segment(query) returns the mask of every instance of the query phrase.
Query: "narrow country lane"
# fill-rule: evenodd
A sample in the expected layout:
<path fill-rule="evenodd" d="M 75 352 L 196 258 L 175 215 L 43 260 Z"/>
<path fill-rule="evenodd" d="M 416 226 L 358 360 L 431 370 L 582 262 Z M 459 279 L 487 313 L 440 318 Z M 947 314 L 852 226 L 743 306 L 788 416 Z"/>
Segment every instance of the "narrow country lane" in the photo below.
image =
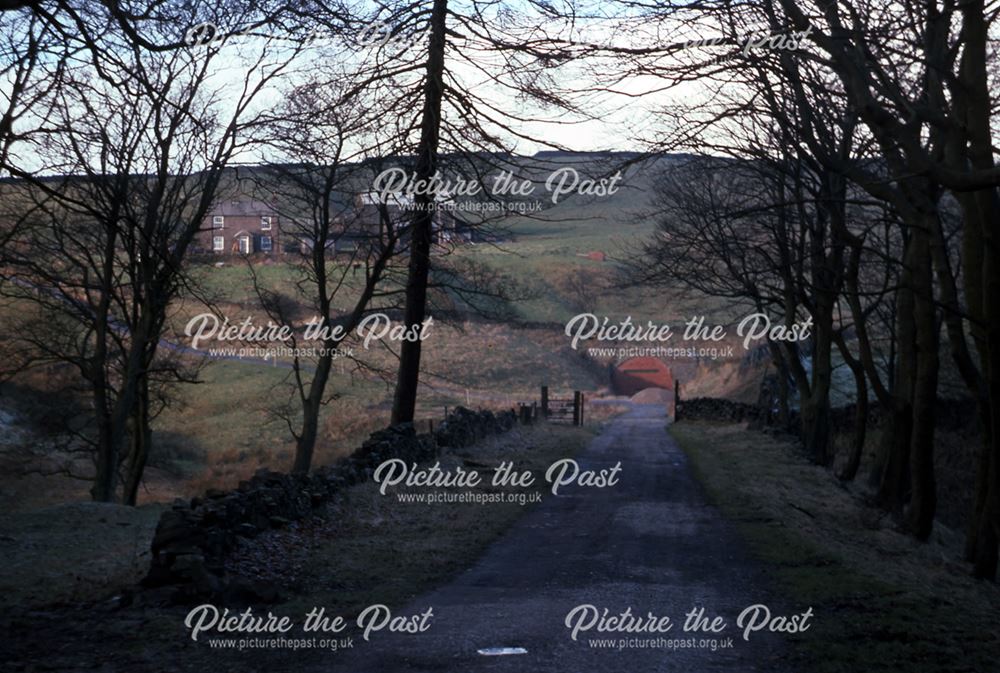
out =
<path fill-rule="evenodd" d="M 761 570 L 748 556 L 733 526 L 709 505 L 682 452 L 667 432 L 663 406 L 636 406 L 610 421 L 578 458 L 583 469 L 611 468 L 621 460 L 621 478 L 615 487 L 600 489 L 577 487 L 547 498 L 488 549 L 476 564 L 448 584 L 417 599 L 399 613 L 417 613 L 433 607 L 434 615 L 430 629 L 420 634 L 374 634 L 370 643 L 356 639 L 353 648 L 325 655 L 320 670 L 354 672 L 450 671 L 468 673 L 479 671 L 558 672 L 646 671 L 781 671 L 781 639 L 765 631 L 753 634 L 746 643 L 734 623 L 743 608 L 758 603 L 770 604 Z M 629 607 L 634 615 L 670 616 L 676 625 L 666 635 L 581 632 L 575 642 L 564 623 L 568 612 L 585 603 L 617 615 Z M 707 648 L 595 647 L 591 640 L 635 638 L 647 643 L 657 638 L 682 639 L 733 638 L 733 648 L 716 651 Z M 724 615 L 730 626 L 719 636 L 682 632 L 683 615 L 696 606 L 704 607 L 708 616 Z M 476 651 L 493 647 L 524 648 L 528 653 L 505 656 L 483 656 Z"/>

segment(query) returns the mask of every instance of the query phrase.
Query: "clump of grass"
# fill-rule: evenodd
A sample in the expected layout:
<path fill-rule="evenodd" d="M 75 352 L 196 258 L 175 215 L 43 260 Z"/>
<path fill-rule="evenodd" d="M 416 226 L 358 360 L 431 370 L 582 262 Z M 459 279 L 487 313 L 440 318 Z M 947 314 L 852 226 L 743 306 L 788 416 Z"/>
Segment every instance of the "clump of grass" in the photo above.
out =
<path fill-rule="evenodd" d="M 85 502 L 61 505 L 8 515 L 0 524 L 0 554 L 4 559 L 4 571 L 0 579 L 0 586 L 7 610 L 23 609 L 65 602 L 103 599 L 113 592 L 135 583 L 149 571 L 150 543 L 163 506 L 130 507 L 105 503 Z"/>
<path fill-rule="evenodd" d="M 867 506 L 860 486 L 843 487 L 828 470 L 809 464 L 789 441 L 747 431 L 743 425 L 684 422 L 671 426 L 671 432 L 690 457 L 696 473 L 716 505 L 738 525 L 753 554 L 767 564 L 778 587 L 796 604 L 813 605 L 815 616 L 814 629 L 795 638 L 801 669 L 821 673 L 892 672 L 943 673 L 947 671 L 992 671 L 1000 654 L 1000 638 L 996 631 L 996 606 L 1000 593 L 996 586 L 973 580 L 960 560 L 960 539 L 941 526 L 929 543 L 921 544 L 897 530 L 892 520 Z"/>

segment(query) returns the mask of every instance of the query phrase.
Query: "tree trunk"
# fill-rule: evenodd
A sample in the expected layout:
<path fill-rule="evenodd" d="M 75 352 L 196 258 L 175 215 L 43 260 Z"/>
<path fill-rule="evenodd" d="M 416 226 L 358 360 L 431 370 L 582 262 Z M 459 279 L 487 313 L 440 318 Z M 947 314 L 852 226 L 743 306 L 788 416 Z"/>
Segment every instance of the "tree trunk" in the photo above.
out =
<path fill-rule="evenodd" d="M 879 448 L 880 466 L 876 471 L 877 476 L 875 502 L 884 509 L 891 511 L 901 511 L 908 492 L 908 467 L 910 439 L 912 432 L 912 408 L 907 400 L 896 398 L 887 418 L 888 423 L 884 423 Z"/>
<path fill-rule="evenodd" d="M 997 544 L 1000 539 L 1000 431 L 1000 328 L 1000 255 L 995 246 L 999 244 L 992 229 L 997 223 L 984 221 L 987 241 L 987 251 L 984 257 L 983 273 L 986 332 L 986 363 L 985 376 L 989 398 L 990 422 L 988 456 L 983 458 L 980 465 L 986 467 L 986 474 L 982 480 L 986 487 L 986 493 L 977 526 L 974 573 L 978 578 L 996 579 L 998 556 Z M 995 190 L 991 190 L 991 213 L 1000 215 L 1000 199 Z"/>
<path fill-rule="evenodd" d="M 939 329 L 935 306 L 930 243 L 932 223 L 926 222 L 924 226 L 914 231 L 912 245 L 911 267 L 914 286 L 914 316 L 916 347 L 916 366 L 913 381 L 912 412 L 912 429 L 910 451 L 911 492 L 908 515 L 911 532 L 920 540 L 927 540 L 931 532 L 936 508 L 936 497 L 934 467 L 934 437 L 939 358 Z M 931 213 L 928 218 L 937 216 Z"/>
<path fill-rule="evenodd" d="M 447 0 L 435 0 L 430 19 L 430 32 L 420 141 L 415 174 L 418 182 L 429 181 L 436 171 L 442 101 L 444 87 L 443 83 Z M 425 319 L 434 208 L 434 196 L 423 189 L 414 199 L 416 211 L 410 230 L 410 253 L 404 314 L 404 321 L 408 329 L 419 331 Z M 415 339 L 402 343 L 391 421 L 393 424 L 410 422 L 414 419 L 421 358 L 421 340 Z"/>
<path fill-rule="evenodd" d="M 991 247 L 984 264 L 984 284 L 986 289 L 987 359 L 986 377 L 990 403 L 990 443 L 988 447 L 988 457 L 981 462 L 986 465 L 986 474 L 983 480 L 986 486 L 986 493 L 978 521 L 975 545 L 974 572 L 975 577 L 995 580 L 998 566 L 998 541 L 1000 537 L 1000 435 L 997 431 L 1000 426 L 1000 263 L 995 247 Z M 991 236 L 993 245 L 999 242 Z M 999 208 L 993 212 L 1000 212 Z"/>
<path fill-rule="evenodd" d="M 915 254 L 913 240 L 905 242 L 904 262 L 897 294 L 896 315 L 897 324 L 896 337 L 897 353 L 888 422 L 883 428 L 878 458 L 873 473 L 873 480 L 876 485 L 875 501 L 880 507 L 892 511 L 899 511 L 905 502 L 908 492 L 909 462 L 913 415 L 912 403 L 913 377 L 916 366 L 916 327 L 914 317 L 915 304 L 912 275 Z"/>
<path fill-rule="evenodd" d="M 817 464 L 827 466 L 829 462 L 830 414 L 829 398 L 820 394 L 811 396 L 803 406 L 801 412 L 803 444 L 810 453 L 812 461 Z"/>
<path fill-rule="evenodd" d="M 1000 533 L 1000 254 L 996 232 L 1000 209 L 1000 194 L 995 186 L 974 192 L 957 194 L 963 209 L 963 263 L 966 303 L 972 318 L 971 331 L 979 355 L 982 368 L 986 398 L 982 405 L 983 443 L 977 471 L 972 518 L 968 530 L 966 556 L 974 562 L 974 575 L 981 578 L 996 579 Z M 989 31 L 984 0 L 971 0 L 962 5 L 962 33 L 960 38 L 964 44 L 954 102 L 965 134 L 956 139 L 954 147 L 959 148 L 955 160 L 961 168 L 990 169 L 995 166 L 992 137 L 992 118 L 995 102 L 990 92 L 987 62 Z"/>
<path fill-rule="evenodd" d="M 116 476 L 117 454 L 112 449 L 110 421 L 106 414 L 98 413 L 97 444 L 95 458 L 95 476 L 90 491 L 92 500 L 99 502 L 115 502 Z"/>
<path fill-rule="evenodd" d="M 93 501 L 114 502 L 117 483 L 117 473 L 119 457 L 110 390 L 107 373 L 108 351 L 107 334 L 109 326 L 110 289 L 112 285 L 113 262 L 119 239 L 111 232 L 104 244 L 102 287 L 103 292 L 95 310 L 94 329 L 94 352 L 88 359 L 87 378 L 90 383 L 95 415 L 97 420 L 97 442 L 95 459 L 95 477 L 90 491 Z"/>
<path fill-rule="evenodd" d="M 148 380 L 143 376 L 134 411 L 129 422 L 129 451 L 126 469 L 123 497 L 123 503 L 134 507 L 137 503 L 137 494 L 142 481 L 143 472 L 147 462 L 152 442 L 152 433 L 150 425 L 149 391 Z"/>
<path fill-rule="evenodd" d="M 333 357 L 328 347 L 318 362 L 316 371 L 310 383 L 309 392 L 302 404 L 303 413 L 302 430 L 296 438 L 296 449 L 292 473 L 306 474 L 310 469 L 318 433 L 319 416 L 326 384 L 331 370 Z"/>
<path fill-rule="evenodd" d="M 121 461 L 131 461 L 131 457 L 122 453 L 126 442 L 130 440 L 129 425 L 136 418 L 140 419 L 136 425 L 136 432 L 142 433 L 148 431 L 148 366 L 155 354 L 156 340 L 150 345 L 151 326 L 157 321 L 150 310 L 141 314 L 135 328 L 131 334 L 131 343 L 124 369 L 118 395 L 110 419 L 109 453 L 114 459 L 111 477 L 113 490 L 117 485 Z M 137 472 L 132 480 L 136 490 L 141 479 L 147 456 L 143 455 L 134 465 Z M 141 440 L 140 448 L 144 451 L 148 450 L 148 437 Z M 130 497 L 127 489 L 123 494 L 123 503 Z M 129 469 L 133 467 L 130 462 Z"/>
<path fill-rule="evenodd" d="M 809 399 L 803 401 L 802 412 L 805 447 L 811 452 L 812 460 L 817 464 L 827 466 L 830 461 L 830 399 L 829 395 L 832 381 L 832 372 L 831 351 L 833 330 L 832 319 L 832 308 L 824 297 L 818 297 L 816 310 L 814 312 L 814 341 L 811 384 Z"/>
<path fill-rule="evenodd" d="M 863 365 L 849 350 L 843 338 L 839 337 L 837 342 L 840 352 L 851 370 L 854 377 L 856 394 L 854 425 L 850 449 L 846 463 L 837 477 L 843 481 L 852 481 L 856 476 L 862 460 L 867 434 L 867 426 L 869 411 L 869 404 L 868 387 Z"/>
<path fill-rule="evenodd" d="M 776 370 L 775 374 L 778 409 L 777 426 L 787 432 L 790 428 L 791 423 L 790 404 L 791 387 L 789 382 L 790 372 L 783 351 L 776 342 L 768 340 L 769 351 Z"/>

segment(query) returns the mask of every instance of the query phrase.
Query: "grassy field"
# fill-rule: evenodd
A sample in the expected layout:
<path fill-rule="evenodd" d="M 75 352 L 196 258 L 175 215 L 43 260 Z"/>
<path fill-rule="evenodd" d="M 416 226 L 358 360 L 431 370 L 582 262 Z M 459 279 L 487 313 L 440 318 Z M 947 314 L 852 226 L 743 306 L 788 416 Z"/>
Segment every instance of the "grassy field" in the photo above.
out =
<path fill-rule="evenodd" d="M 573 389 L 595 394 L 608 386 L 606 363 L 596 362 L 570 348 L 561 324 L 579 312 L 673 323 L 695 314 L 726 315 L 725 305 L 678 291 L 640 289 L 624 284 L 624 264 L 653 230 L 650 171 L 632 167 L 617 194 L 600 198 L 573 196 L 533 217 L 511 216 L 499 224 L 507 233 L 499 244 L 460 245 L 449 253 L 458 263 L 471 260 L 516 280 L 530 291 L 530 298 L 514 302 L 511 311 L 528 326 L 461 315 L 438 319 L 424 346 L 417 424 L 441 419 L 447 406 L 506 408 L 538 399 L 539 386 L 548 385 L 553 395 L 568 396 Z M 174 401 L 154 420 L 155 445 L 140 498 L 141 502 L 165 502 L 176 496 L 190 496 L 210 487 L 231 487 L 263 465 L 278 470 L 289 467 L 295 445 L 283 414 L 295 429 L 299 418 L 288 359 L 264 363 L 214 360 L 203 364 L 197 384 L 178 385 Z M 222 265 L 194 263 L 189 266 L 194 292 L 179 298 L 172 308 L 167 340 L 188 347 L 184 326 L 193 315 L 209 311 L 202 299 L 236 324 L 249 315 L 258 326 L 269 321 L 258 302 L 253 281 L 284 298 L 294 329 L 313 316 L 308 299 L 300 294 L 301 269 L 291 259 L 253 263 L 253 268 L 240 260 L 226 260 Z M 388 423 L 398 343 L 392 348 L 355 349 L 361 363 L 339 360 L 328 388 L 331 400 L 324 410 L 315 464 L 328 463 L 351 451 L 372 431 Z M 15 484 L 0 484 L 0 501 L 14 507 L 47 505 L 86 497 L 87 483 L 55 476 L 46 481 L 34 476 Z M 699 395 L 741 386 L 732 378 L 690 367 L 684 381 Z M 358 296 L 360 278 L 347 272 L 348 286 L 335 297 L 334 309 L 346 312 Z M 615 169 L 590 157 L 574 157 L 554 163 L 599 172 Z M 32 382 L 43 399 L 57 390 L 43 375 Z M 332 275 L 343 270 L 344 259 L 329 264 Z M 606 254 L 605 262 L 585 257 L 592 251 Z M 0 322 L 4 311 L 18 311 L 15 305 L 0 306 Z M 537 165 L 536 179 L 553 167 Z M 534 196 L 545 200 L 546 192 L 540 186 Z M 24 442 L 35 441 L 29 427 Z M 76 401 L 83 409 L 88 401 L 82 396 Z M 199 358 L 183 355 L 190 364 Z"/>
<path fill-rule="evenodd" d="M 637 320 L 677 321 L 694 313 L 721 314 L 725 305 L 680 292 L 653 291 L 623 286 L 623 264 L 653 230 L 648 172 L 630 171 L 619 193 L 600 199 L 572 197 L 534 217 L 511 216 L 498 225 L 508 233 L 499 244 L 460 245 L 449 254 L 458 260 L 471 259 L 519 281 L 533 296 L 512 306 L 519 319 L 537 324 L 529 329 L 506 323 L 439 321 L 425 343 L 419 420 L 440 419 L 445 407 L 461 404 L 499 408 L 537 399 L 539 385 L 549 385 L 554 393 L 575 390 L 595 391 L 607 385 L 606 369 L 570 349 L 559 325 L 580 311 L 620 318 L 630 315 Z M 184 409 L 164 415 L 163 431 L 191 434 L 200 443 L 209 438 L 228 449 L 214 452 L 205 481 L 217 478 L 230 481 L 266 458 L 286 462 L 291 448 L 287 433 L 276 423 L 265 424 L 259 432 L 245 419 L 246 410 L 262 410 L 289 396 L 280 383 L 286 373 L 236 363 L 212 364 L 205 372 L 206 385 L 192 392 Z M 388 374 L 382 378 L 371 372 L 351 374 L 350 364 L 330 385 L 341 397 L 328 407 L 329 420 L 318 449 L 318 462 L 326 462 L 348 450 L 364 433 L 387 421 L 395 355 L 384 348 L 363 352 L 365 363 Z M 252 315 L 258 323 L 266 320 L 257 307 L 249 268 L 243 263 L 228 263 L 221 267 L 202 265 L 193 270 L 204 293 L 217 298 L 227 314 Z M 299 271 L 287 263 L 258 264 L 252 269 L 262 286 L 294 299 Z M 346 310 L 357 294 L 351 287 L 336 299 L 336 307 Z M 595 250 L 607 254 L 607 261 L 596 261 L 582 256 Z M 202 310 L 197 303 L 188 302 L 178 316 Z M 302 321 L 309 316 L 304 305 L 295 314 Z M 355 422 L 364 417 L 370 424 Z"/>
<path fill-rule="evenodd" d="M 960 558 L 960 536 L 938 525 L 931 541 L 923 545 L 898 530 L 892 519 L 866 505 L 860 486 L 842 486 L 828 470 L 809 464 L 789 441 L 746 430 L 743 426 L 682 421 L 670 430 L 689 456 L 712 501 L 738 525 L 753 554 L 766 564 L 782 597 L 799 605 L 811 605 L 816 616 L 811 631 L 794 637 L 791 647 L 797 659 L 794 669 L 819 673 L 896 673 L 995 672 L 1000 650 L 996 606 L 1000 600 L 1000 590 L 995 585 L 974 581 Z"/>
<path fill-rule="evenodd" d="M 290 403 L 293 421 L 298 417 L 287 360 L 279 360 L 276 366 L 230 361 L 211 361 L 201 372 L 202 383 L 184 388 L 183 403 L 168 409 L 156 422 L 159 449 L 152 464 L 186 482 L 183 495 L 193 495 L 210 486 L 232 486 L 264 465 L 282 471 L 291 465 L 295 445 L 285 423 L 276 413 Z M 423 386 L 417 416 L 418 427 L 443 418 L 445 409 L 461 404 L 474 407 L 509 408 L 521 401 L 537 400 L 539 385 L 549 384 L 553 391 L 594 388 L 599 383 L 598 374 L 549 333 L 539 330 L 516 330 L 502 325 L 473 323 L 456 328 L 443 325 L 433 339 L 425 341 Z M 337 363 L 327 391 L 339 397 L 327 404 L 315 457 L 316 464 L 327 464 L 351 452 L 372 432 L 388 424 L 393 378 L 362 370 L 347 360 Z M 364 354 L 367 364 L 391 373 L 395 356 L 381 348 Z"/>
<path fill-rule="evenodd" d="M 288 359 L 267 362 L 226 360 L 207 361 L 199 372 L 198 383 L 178 386 L 174 400 L 153 422 L 155 444 L 139 496 L 140 503 L 159 502 L 196 495 L 211 487 L 231 488 L 262 466 L 282 471 L 290 469 L 295 443 L 281 414 L 286 412 L 295 428 L 300 419 Z M 434 336 L 425 342 L 421 391 L 416 422 L 420 429 L 443 418 L 446 409 L 461 405 L 499 409 L 538 399 L 540 385 L 549 385 L 553 395 L 567 396 L 571 390 L 595 390 L 605 383 L 606 371 L 570 349 L 561 334 L 549 329 L 519 329 L 505 324 L 477 323 L 435 326 Z M 389 423 L 395 355 L 381 347 L 358 352 L 365 362 L 365 368 L 350 360 L 337 361 L 327 389 L 331 399 L 324 409 L 314 460 L 317 465 L 330 463 L 354 450 L 369 434 Z M 18 475 L 19 470 L 6 470 L 0 483 L 0 503 L 12 511 L 88 499 L 89 482 L 54 473 L 50 466 L 72 460 L 69 454 L 56 450 L 47 461 L 31 463 L 41 474 Z M 32 419 L 22 419 L 15 432 L 20 442 L 37 449 L 59 438 L 45 438 L 31 424 L 59 413 L 56 408 L 42 409 L 48 403 L 66 408 L 65 396 L 54 396 L 64 381 L 40 373 L 30 383 L 37 388 Z M 77 471 L 85 473 L 90 469 L 84 460 Z M 75 404 L 86 404 L 85 398 L 73 398 Z M 7 394 L 18 395 L 12 387 Z"/>
<path fill-rule="evenodd" d="M 656 176 L 664 161 L 621 167 L 623 178 L 616 193 L 599 197 L 573 194 L 553 204 L 543 182 L 552 170 L 572 166 L 584 175 L 608 175 L 619 169 L 622 158 L 587 156 L 565 156 L 552 160 L 521 160 L 520 175 L 536 180 L 535 189 L 529 199 L 542 203 L 544 209 L 531 215 L 514 215 L 492 220 L 484 227 L 500 236 L 497 242 L 458 246 L 449 252 L 449 258 L 478 261 L 521 282 L 535 296 L 517 303 L 514 310 L 521 319 L 534 322 L 561 322 L 584 310 L 620 318 L 630 315 L 638 319 L 673 320 L 696 312 L 720 316 L 726 305 L 677 291 L 647 290 L 627 286 L 623 271 L 641 250 L 658 223 L 655 198 Z M 227 261 L 223 266 L 199 265 L 193 268 L 193 275 L 204 294 L 226 304 L 247 305 L 256 303 L 249 267 L 242 261 Z M 262 286 L 288 297 L 296 297 L 297 272 L 288 264 L 256 264 L 253 270 Z M 349 287 L 334 300 L 337 308 L 345 311 L 357 296 L 357 287 Z M 596 252 L 606 254 L 606 261 L 590 260 L 585 255 Z M 337 276 L 344 260 L 330 264 L 330 275 Z"/>

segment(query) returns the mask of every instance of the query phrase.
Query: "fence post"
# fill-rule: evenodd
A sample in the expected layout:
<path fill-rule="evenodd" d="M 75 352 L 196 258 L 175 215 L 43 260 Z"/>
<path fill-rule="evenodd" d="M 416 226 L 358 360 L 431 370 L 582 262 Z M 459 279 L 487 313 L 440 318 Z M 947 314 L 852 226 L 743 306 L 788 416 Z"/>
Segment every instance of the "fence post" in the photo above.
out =
<path fill-rule="evenodd" d="M 680 417 L 680 397 L 679 380 L 675 379 L 674 384 L 674 422 L 678 421 Z"/>
<path fill-rule="evenodd" d="M 434 421 L 431 417 L 431 419 L 428 419 L 429 427 L 429 433 L 432 434 L 434 433 Z"/>
<path fill-rule="evenodd" d="M 580 391 L 574 391 L 573 404 L 573 425 L 578 427 L 581 423 L 581 395 Z"/>
<path fill-rule="evenodd" d="M 580 425 L 583 426 L 585 421 L 585 395 L 581 391 L 580 398 Z"/>
<path fill-rule="evenodd" d="M 549 415 L 549 408 L 548 385 L 542 385 L 540 394 L 541 404 L 541 413 L 543 419 L 547 419 Z"/>

